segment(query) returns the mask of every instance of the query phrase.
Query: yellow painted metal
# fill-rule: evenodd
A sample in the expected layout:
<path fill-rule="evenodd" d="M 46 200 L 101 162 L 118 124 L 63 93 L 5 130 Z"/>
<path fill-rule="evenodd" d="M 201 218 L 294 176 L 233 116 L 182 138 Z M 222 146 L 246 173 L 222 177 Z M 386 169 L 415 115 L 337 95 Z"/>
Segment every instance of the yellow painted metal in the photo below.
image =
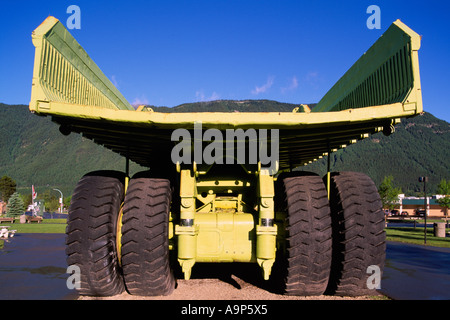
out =
<path fill-rule="evenodd" d="M 279 168 L 286 169 L 310 163 L 327 153 L 326 140 L 330 143 L 331 151 L 379 131 L 393 119 L 413 116 L 423 111 L 418 58 L 418 51 L 420 47 L 420 36 L 397 19 L 381 38 L 361 57 L 312 110 L 302 105 L 295 112 L 227 113 L 159 113 L 145 107 L 134 110 L 70 34 L 57 19 L 49 16 L 33 33 L 33 43 L 36 49 L 30 110 L 39 114 L 52 116 L 52 120 L 58 123 L 70 132 L 82 133 L 86 137 L 126 157 L 128 149 L 130 160 L 145 166 L 152 166 L 155 158 L 152 154 L 170 154 L 173 143 L 170 139 L 172 130 L 178 128 L 193 129 L 195 121 L 200 121 L 204 130 L 214 128 L 221 130 L 239 128 L 280 129 Z"/>
<path fill-rule="evenodd" d="M 259 219 L 258 210 L 252 207 L 256 200 L 271 213 L 266 213 L 266 218 L 273 218 L 273 177 L 266 175 L 258 182 L 258 176 L 255 165 L 254 170 L 238 165 L 231 167 L 227 166 L 229 171 L 235 175 L 228 175 L 213 166 L 200 165 L 188 169 L 180 168 L 180 224 L 175 226 L 175 234 L 178 239 L 178 260 L 184 273 L 185 279 L 189 279 L 193 265 L 199 262 L 257 262 L 257 236 L 256 227 Z M 270 235 L 267 231 L 273 231 L 273 228 L 263 228 L 261 233 L 262 237 Z M 269 252 L 274 251 L 276 245 L 262 239 L 261 244 L 273 246 Z M 261 246 L 260 250 L 263 260 L 269 257 Z M 194 197 L 198 206 L 193 207 L 191 201 Z M 270 237 L 276 239 L 276 233 Z M 260 198 L 267 200 L 261 203 Z M 192 221 L 187 224 L 186 220 Z M 183 211 L 189 209 L 188 213 Z"/>
<path fill-rule="evenodd" d="M 326 176 L 327 176 L 327 185 L 326 183 L 327 191 L 327 196 L 328 200 L 330 200 L 330 196 L 331 184 L 331 173 L 328 169 Z"/>
<path fill-rule="evenodd" d="M 260 200 L 259 206 L 259 210 L 260 216 L 259 222 L 261 225 L 261 219 L 274 219 L 274 204 L 273 200 L 274 194 L 274 184 L 273 177 L 267 174 L 260 173 L 258 177 L 258 186 L 257 195 Z"/>
<path fill-rule="evenodd" d="M 198 224 L 195 224 L 195 213 L 196 209 L 195 200 L 197 194 L 195 170 L 187 169 L 180 170 L 180 196 L 181 200 L 180 211 L 180 225 L 175 225 L 175 234 L 177 237 L 178 260 L 182 268 L 186 280 L 190 278 L 192 268 L 196 261 L 197 255 L 197 239 L 199 231 Z"/>
<path fill-rule="evenodd" d="M 121 259 L 121 249 L 122 247 L 121 242 L 122 234 L 121 230 L 122 228 L 123 208 L 123 203 L 122 203 L 120 208 L 117 220 L 116 227 L 116 245 L 117 255 L 119 266 L 122 266 Z"/>
<path fill-rule="evenodd" d="M 88 55 L 85 51 L 56 18 L 49 16 L 32 34 L 33 43 L 36 49 L 33 76 L 30 110 L 35 111 L 46 106 L 46 102 L 61 102 L 85 106 L 93 106 L 111 109 L 135 110 L 132 107 Z"/>
<path fill-rule="evenodd" d="M 199 231 L 198 225 L 187 226 L 175 225 L 175 234 L 177 237 L 177 246 L 178 260 L 182 268 L 182 271 L 186 280 L 189 280 L 191 275 L 191 270 L 196 262 L 197 254 L 197 238 Z"/>
<path fill-rule="evenodd" d="M 275 260 L 276 252 L 276 247 L 277 225 L 274 225 L 275 212 L 274 209 L 274 181 L 273 177 L 263 170 L 264 171 L 258 170 L 258 187 L 257 194 L 259 201 L 259 223 L 256 227 L 256 255 L 258 264 L 262 267 L 264 280 L 268 280 L 270 275 L 272 266 Z"/>
<path fill-rule="evenodd" d="M 416 115 L 416 111 L 404 111 L 403 103 L 397 103 L 379 106 L 367 107 L 363 109 L 350 109 L 337 112 L 320 112 L 302 113 L 280 112 L 229 113 L 221 112 L 168 113 L 152 112 L 141 112 L 122 110 L 110 110 L 99 107 L 90 107 L 82 105 L 73 105 L 69 103 L 55 102 L 49 102 L 42 104 L 38 104 L 34 111 L 38 113 L 52 115 L 60 117 L 77 119 L 95 121 L 133 127 L 144 127 L 160 129 L 174 129 L 179 128 L 194 129 L 195 122 L 201 122 L 203 129 L 216 128 L 220 130 L 240 128 L 246 129 L 250 128 L 261 129 L 304 129 L 313 128 L 318 126 L 329 127 L 343 123 L 347 124 L 384 119 L 388 119 Z"/>
<path fill-rule="evenodd" d="M 121 267 L 121 255 L 122 241 L 121 242 L 122 235 L 122 231 L 121 233 L 123 222 L 122 223 L 123 215 L 123 209 L 124 203 L 122 203 L 119 212 L 116 224 L 116 246 L 118 262 Z M 128 173 L 125 177 L 124 188 L 124 194 L 126 195 L 127 190 L 129 183 L 129 178 Z M 127 164 L 127 172 L 128 170 L 128 162 Z"/>
<path fill-rule="evenodd" d="M 244 213 L 218 212 L 212 212 L 208 213 L 197 213 L 195 222 L 199 229 L 197 245 L 197 253 L 196 262 L 256 262 L 254 249 L 255 237 L 255 232 L 254 219 L 252 215 Z"/>
<path fill-rule="evenodd" d="M 195 261 L 196 256 L 197 240 L 197 236 L 199 231 L 197 222 L 196 225 L 191 226 L 187 226 L 175 225 L 175 233 L 178 237 L 178 247 L 177 245 L 178 253 L 178 258 L 185 260 L 194 259 Z"/>
<path fill-rule="evenodd" d="M 397 19 L 379 39 L 344 75 L 327 93 L 313 110 L 313 112 L 335 111 L 396 103 L 402 103 L 404 109 L 418 112 L 422 112 L 422 104 L 418 57 L 418 51 L 420 47 L 420 36 L 399 20 Z"/>
<path fill-rule="evenodd" d="M 380 131 L 391 133 L 399 119 L 416 115 L 423 111 L 418 58 L 421 37 L 397 19 L 383 35 L 346 73 L 329 91 L 313 109 L 303 104 L 291 112 L 224 113 L 220 112 L 186 113 L 156 113 L 149 107 L 141 106 L 136 110 L 131 106 L 59 21 L 50 16 L 32 34 L 35 53 L 30 110 L 40 115 L 48 115 L 66 131 L 79 133 L 143 166 L 163 168 L 174 166 L 180 174 L 180 206 L 179 225 L 170 220 L 170 237 L 176 237 L 178 259 L 187 280 L 196 262 L 221 262 L 228 261 L 257 262 L 262 267 L 265 280 L 269 277 L 276 253 L 277 237 L 283 237 L 284 229 L 275 223 L 273 176 L 261 170 L 246 170 L 240 177 L 234 172 L 224 171 L 215 176 L 194 163 L 187 169 L 171 162 L 170 156 L 174 143 L 171 139 L 172 130 L 180 128 L 193 130 L 196 123 L 201 122 L 204 129 L 279 129 L 279 169 L 286 170 L 312 162 Z M 327 188 L 331 184 L 327 175 Z M 120 241 L 120 229 L 117 234 Z"/>
<path fill-rule="evenodd" d="M 173 146 L 171 139 L 172 130 L 176 128 L 193 129 L 195 121 L 202 121 L 202 125 L 205 130 L 209 128 L 231 129 L 240 128 L 271 128 L 280 130 L 279 167 L 285 169 L 306 164 L 327 152 L 326 140 L 330 140 L 332 149 L 338 149 L 342 145 L 377 132 L 379 127 L 383 127 L 390 119 L 415 115 L 416 111 L 404 111 L 402 103 L 357 109 L 350 109 L 336 112 L 310 113 L 176 113 L 141 112 L 118 110 L 117 111 L 93 107 L 86 108 L 82 106 L 72 105 L 57 102 L 48 104 L 47 110 L 37 107 L 38 113 L 52 115 L 54 121 L 62 125 L 69 124 L 72 131 L 78 132 L 104 146 L 124 156 L 128 154 L 131 160 L 144 166 L 151 166 L 154 154 L 169 155 Z M 96 122 L 96 126 L 91 125 Z"/>
<path fill-rule="evenodd" d="M 277 228 L 277 224 L 271 227 L 261 226 L 259 224 L 256 228 L 257 240 L 256 242 L 257 246 L 256 253 L 257 257 L 257 261 L 263 271 L 263 279 L 268 280 L 270 276 L 272 267 L 275 261 L 276 253 L 276 244 Z"/>
<path fill-rule="evenodd" d="M 326 176 L 327 176 L 326 180 L 327 196 L 328 200 L 330 200 L 331 186 L 331 152 L 330 147 L 328 142 L 327 145 L 328 150 L 326 154 L 323 154 L 327 156 L 327 172 Z"/>
<path fill-rule="evenodd" d="M 192 170 L 188 169 L 181 170 L 180 187 L 181 206 L 180 209 L 180 219 L 185 220 L 190 220 L 194 219 L 194 215 L 196 210 L 195 201 L 197 194 L 196 179 L 195 174 Z"/>
<path fill-rule="evenodd" d="M 191 226 L 187 226 L 175 225 L 175 233 L 178 238 L 177 244 L 178 260 L 181 266 L 186 280 L 190 279 L 191 270 L 195 263 L 200 262 L 256 262 L 254 246 L 255 242 L 255 228 L 253 214 L 226 212 L 210 212 L 208 213 L 197 213 L 195 216 L 195 223 Z"/>

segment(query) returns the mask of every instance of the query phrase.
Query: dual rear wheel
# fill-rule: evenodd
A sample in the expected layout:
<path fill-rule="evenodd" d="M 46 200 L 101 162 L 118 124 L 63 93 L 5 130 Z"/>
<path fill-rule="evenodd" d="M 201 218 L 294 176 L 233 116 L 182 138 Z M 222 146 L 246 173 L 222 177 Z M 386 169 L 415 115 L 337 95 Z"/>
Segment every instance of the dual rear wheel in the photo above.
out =
<path fill-rule="evenodd" d="M 314 295 L 329 294 L 355 296 L 375 293 L 367 284 L 369 266 L 377 266 L 382 273 L 385 257 L 384 217 L 381 206 L 381 201 L 374 183 L 364 174 L 352 172 L 332 173 L 329 201 L 324 182 L 317 175 L 308 173 L 282 174 L 277 180 L 275 201 L 278 210 L 287 212 L 284 222 L 285 238 L 285 250 L 278 257 L 272 273 L 286 295 Z M 80 267 L 80 295 L 109 296 L 119 294 L 126 290 L 132 294 L 148 296 L 170 294 L 175 287 L 175 279 L 169 263 L 169 217 L 172 187 L 169 180 L 140 176 L 131 179 L 125 197 L 124 186 L 125 176 L 121 173 L 110 171 L 97 171 L 86 175 L 80 180 L 74 192 L 69 210 L 66 243 L 67 264 Z"/>
<path fill-rule="evenodd" d="M 282 290 L 289 295 L 318 295 L 325 294 L 345 296 L 357 296 L 375 294 L 376 285 L 369 278 L 374 270 L 380 270 L 377 279 L 381 279 L 385 258 L 385 248 L 384 215 L 380 198 L 376 187 L 372 180 L 364 174 L 355 172 L 340 172 L 331 174 L 330 198 L 328 202 L 326 186 L 320 177 L 312 173 L 297 172 L 279 176 L 277 183 L 278 194 L 276 198 L 279 208 L 287 213 L 285 224 L 285 249 L 278 262 L 279 270 L 282 274 Z"/>
<path fill-rule="evenodd" d="M 125 176 L 121 173 L 109 171 L 98 171 L 86 175 L 79 182 L 74 192 L 69 210 L 66 243 L 67 262 L 69 266 L 74 265 L 80 267 L 80 294 L 98 296 L 110 296 L 122 293 L 125 289 L 132 294 L 147 296 L 170 294 L 175 287 L 175 279 L 169 265 L 169 248 L 168 244 L 169 216 L 172 191 L 169 180 L 143 177 L 130 180 L 126 195 L 124 198 L 124 186 Z M 121 235 L 121 239 L 116 239 L 116 235 Z"/>

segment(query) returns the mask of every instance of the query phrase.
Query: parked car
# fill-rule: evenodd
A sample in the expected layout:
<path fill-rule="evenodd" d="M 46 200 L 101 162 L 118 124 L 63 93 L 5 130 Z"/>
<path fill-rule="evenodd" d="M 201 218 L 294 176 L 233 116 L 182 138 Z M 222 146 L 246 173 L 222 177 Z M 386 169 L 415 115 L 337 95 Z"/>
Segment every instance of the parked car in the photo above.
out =
<path fill-rule="evenodd" d="M 416 209 L 418 210 L 415 210 L 415 215 L 418 216 L 425 216 L 425 210 L 420 209 Z"/>

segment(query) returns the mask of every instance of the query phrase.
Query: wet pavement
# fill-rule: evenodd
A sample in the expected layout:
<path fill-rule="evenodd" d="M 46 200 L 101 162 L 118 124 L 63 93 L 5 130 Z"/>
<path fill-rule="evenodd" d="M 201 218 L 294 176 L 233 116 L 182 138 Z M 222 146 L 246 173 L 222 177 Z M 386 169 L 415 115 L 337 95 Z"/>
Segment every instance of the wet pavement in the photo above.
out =
<path fill-rule="evenodd" d="M 388 223 L 387 226 L 389 228 L 405 228 L 403 227 L 410 228 L 424 228 L 426 224 L 422 223 L 418 223 L 414 224 L 413 222 L 408 222 L 404 223 L 400 222 L 396 222 L 394 223 Z M 434 226 L 434 223 L 427 223 L 427 229 L 429 230 L 433 230 Z"/>
<path fill-rule="evenodd" d="M 450 248 L 443 248 L 394 242 L 387 242 L 386 258 L 386 262 L 381 284 L 381 292 L 393 299 L 424 300 L 446 300 L 450 299 Z"/>
<path fill-rule="evenodd" d="M 65 234 L 31 234 L 17 234 L 12 238 L 5 240 L 0 240 L 3 244 L 0 243 L 0 300 L 51 300 L 74 299 L 78 296 L 74 291 L 67 288 L 66 283 L 69 274 L 66 274 L 65 238 Z"/>
<path fill-rule="evenodd" d="M 18 234 L 0 244 L 0 300 L 15 299 L 27 300 L 31 299 L 48 300 L 77 299 L 76 291 L 67 289 L 66 282 L 69 275 L 66 273 L 65 234 Z M 392 242 L 387 242 L 386 265 L 381 284 L 380 292 L 393 299 L 406 300 L 418 299 L 423 300 L 450 300 L 450 248 L 441 248 Z"/>

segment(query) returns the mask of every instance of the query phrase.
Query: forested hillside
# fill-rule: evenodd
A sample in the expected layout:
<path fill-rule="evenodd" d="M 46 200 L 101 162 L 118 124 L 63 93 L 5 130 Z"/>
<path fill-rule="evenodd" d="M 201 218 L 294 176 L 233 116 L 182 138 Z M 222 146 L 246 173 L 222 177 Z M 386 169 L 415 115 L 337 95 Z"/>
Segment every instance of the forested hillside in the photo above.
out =
<path fill-rule="evenodd" d="M 162 112 L 290 112 L 295 108 L 299 106 L 298 104 L 285 103 L 269 100 L 242 100 L 238 101 L 234 100 L 214 100 L 216 101 L 211 101 L 191 103 L 182 104 L 173 108 L 151 106 L 155 111 Z M 309 108 L 313 108 L 316 104 L 308 104 Z"/>
<path fill-rule="evenodd" d="M 58 127 L 47 117 L 39 117 L 30 113 L 26 105 L 10 105 L 0 104 L 0 176 L 7 175 L 16 180 L 20 192 L 24 193 L 31 192 L 31 185 L 34 184 L 38 193 L 53 188 L 60 188 L 66 195 L 70 195 L 76 183 L 83 174 L 93 170 L 104 169 L 125 170 L 125 159 L 75 133 L 65 137 L 59 132 Z M 429 191 L 434 191 L 441 178 L 450 179 L 450 124 L 427 113 L 423 115 L 410 119 L 405 119 L 398 125 L 394 134 L 388 137 L 380 133 L 337 152 L 331 156 L 332 170 L 337 171 L 347 170 L 364 172 L 372 178 L 378 186 L 384 176 L 390 175 L 394 176 L 394 184 L 401 187 L 404 192 L 413 193 L 419 191 L 422 187 L 417 178 L 424 175 L 430 177 Z M 184 104 L 173 108 L 161 107 L 153 107 L 156 112 L 193 112 L 208 111 L 235 112 L 282 111 L 289 112 L 298 105 L 266 100 L 246 100 L 240 101 L 221 100 L 217 101 Z M 314 171 L 322 175 L 326 173 L 326 158 L 299 169 Z M 132 164 L 131 173 L 142 170 L 138 165 Z"/>

